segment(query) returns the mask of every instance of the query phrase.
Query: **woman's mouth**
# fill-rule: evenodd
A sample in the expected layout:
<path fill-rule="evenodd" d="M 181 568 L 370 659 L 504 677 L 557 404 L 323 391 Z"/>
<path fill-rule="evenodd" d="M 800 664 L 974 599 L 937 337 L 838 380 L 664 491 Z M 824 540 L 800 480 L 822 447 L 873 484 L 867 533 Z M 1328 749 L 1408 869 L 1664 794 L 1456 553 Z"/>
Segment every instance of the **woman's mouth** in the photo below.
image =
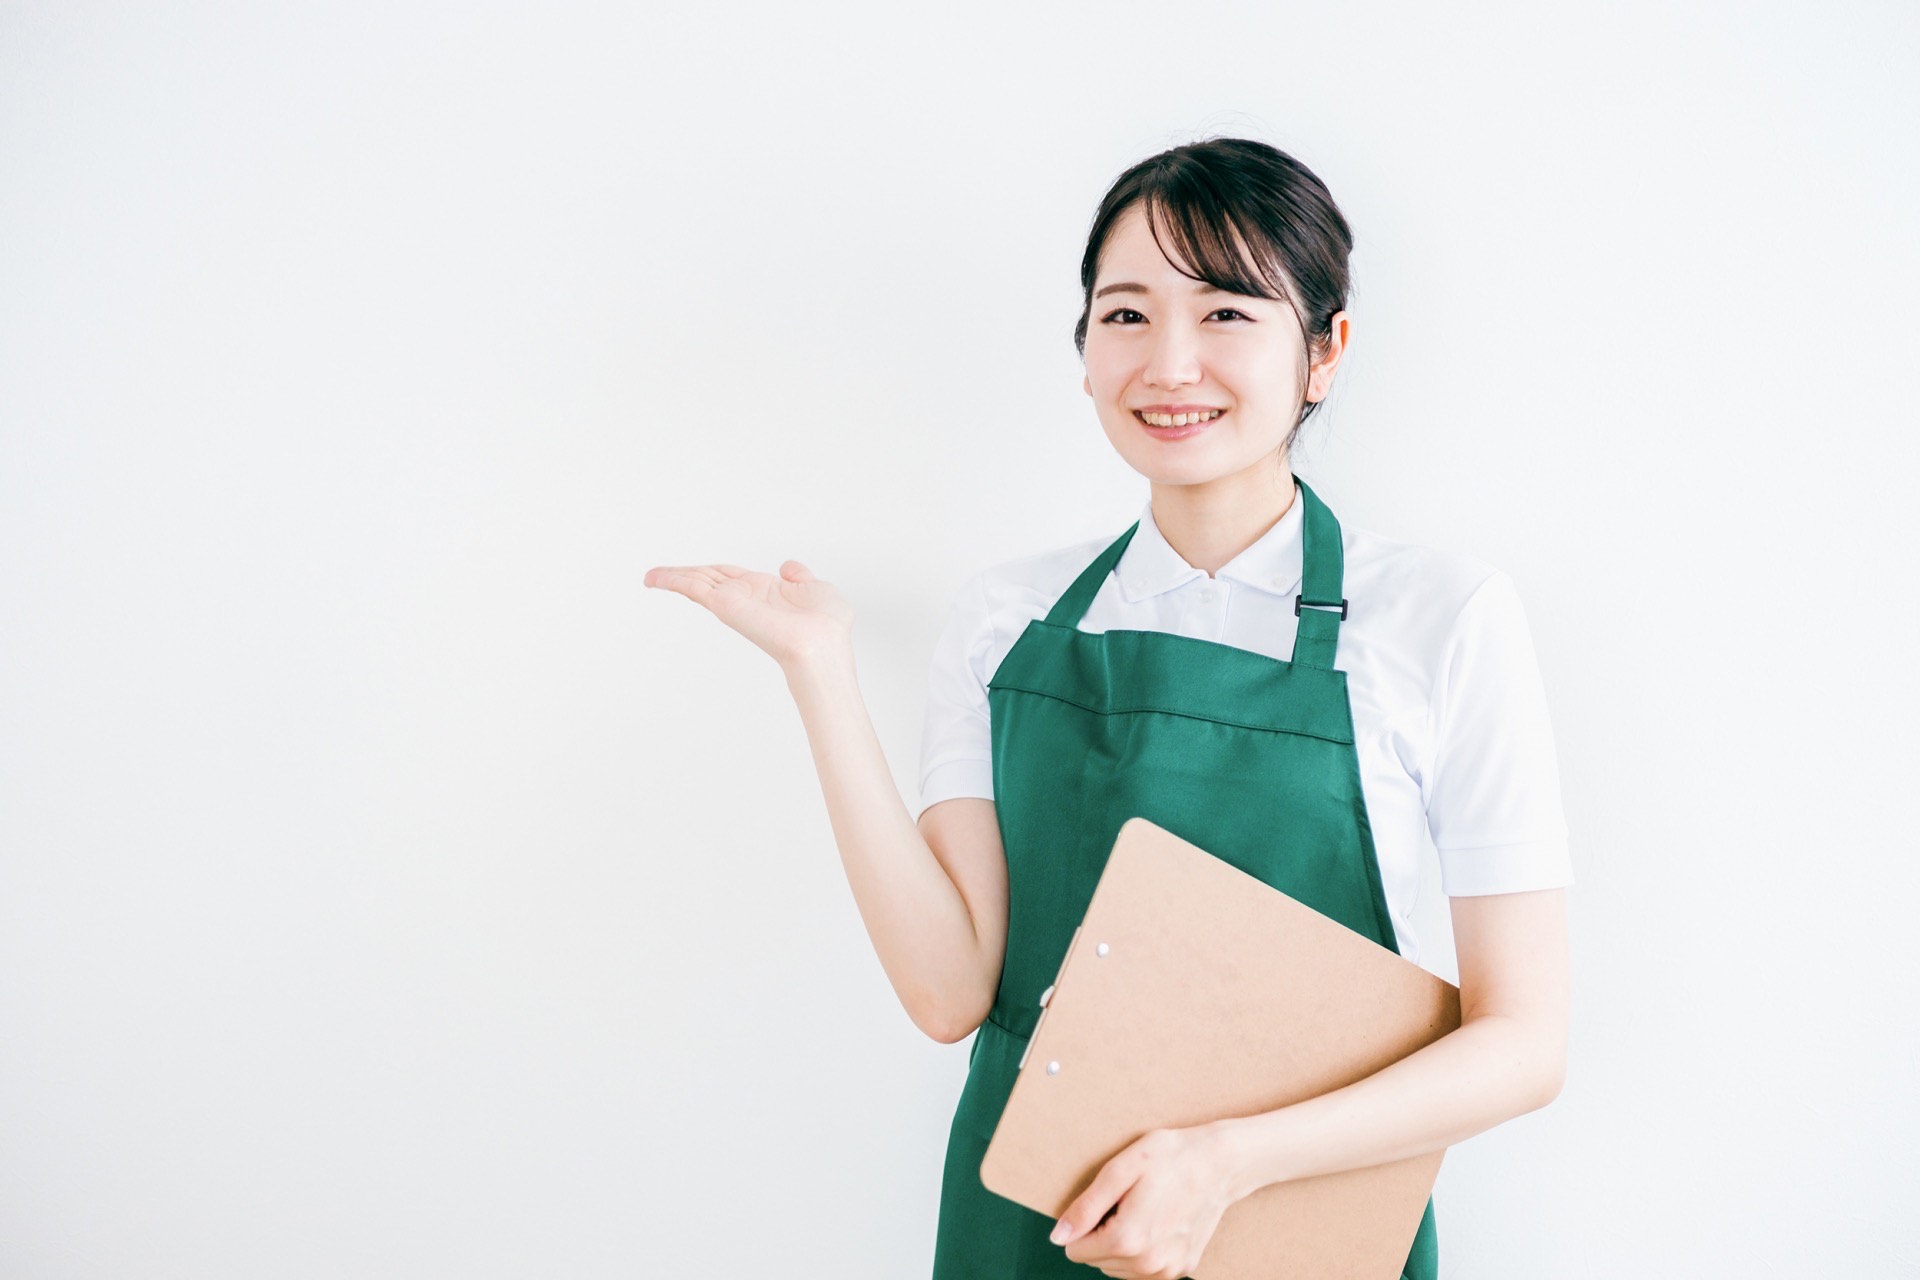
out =
<path fill-rule="evenodd" d="M 1170 440 L 1180 439 L 1195 435 L 1222 417 L 1227 410 L 1215 409 L 1176 414 L 1150 413 L 1134 410 L 1132 415 L 1156 438 Z"/>

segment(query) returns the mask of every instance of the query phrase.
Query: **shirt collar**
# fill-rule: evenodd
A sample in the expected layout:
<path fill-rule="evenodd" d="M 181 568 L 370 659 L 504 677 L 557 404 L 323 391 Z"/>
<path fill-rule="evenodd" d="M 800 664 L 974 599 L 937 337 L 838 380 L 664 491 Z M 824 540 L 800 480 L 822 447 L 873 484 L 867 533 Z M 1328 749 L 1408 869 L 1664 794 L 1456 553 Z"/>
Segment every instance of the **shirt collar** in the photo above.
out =
<path fill-rule="evenodd" d="M 1221 568 L 1216 576 L 1278 596 L 1291 595 L 1301 583 L 1302 535 L 1304 500 L 1296 484 L 1294 498 L 1283 516 L 1264 534 Z M 1168 591 L 1206 575 L 1204 571 L 1187 563 L 1165 538 L 1153 518 L 1150 498 L 1139 515 L 1139 526 L 1116 566 L 1120 594 L 1131 603 Z"/>

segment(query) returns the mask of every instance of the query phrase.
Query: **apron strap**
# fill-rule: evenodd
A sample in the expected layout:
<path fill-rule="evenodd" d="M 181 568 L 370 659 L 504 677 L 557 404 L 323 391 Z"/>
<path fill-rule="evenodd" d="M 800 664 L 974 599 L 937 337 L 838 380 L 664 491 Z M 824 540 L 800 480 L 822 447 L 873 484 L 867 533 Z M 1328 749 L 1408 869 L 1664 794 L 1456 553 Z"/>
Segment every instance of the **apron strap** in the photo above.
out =
<path fill-rule="evenodd" d="M 1114 568 L 1140 524 L 1137 520 L 1085 568 L 1054 605 L 1046 617 L 1047 623 L 1070 628 L 1076 626 L 1089 607 L 1108 574 Z"/>
<path fill-rule="evenodd" d="M 1294 476 L 1305 505 L 1303 516 L 1303 568 L 1301 590 L 1295 601 L 1295 613 L 1299 620 L 1292 660 L 1294 664 L 1333 669 L 1340 623 L 1347 616 L 1348 602 L 1342 595 L 1344 570 L 1342 534 L 1337 520 L 1304 480 Z"/>
<path fill-rule="evenodd" d="M 1346 615 L 1347 602 L 1342 596 L 1344 567 L 1342 537 L 1338 520 L 1305 482 L 1295 475 L 1303 508 L 1303 560 L 1302 589 L 1294 604 L 1299 621 L 1291 661 L 1296 664 L 1331 669 L 1334 665 L 1340 622 Z M 1076 627 L 1139 527 L 1137 520 L 1080 573 L 1047 614 L 1046 623 L 1069 628 Z"/>

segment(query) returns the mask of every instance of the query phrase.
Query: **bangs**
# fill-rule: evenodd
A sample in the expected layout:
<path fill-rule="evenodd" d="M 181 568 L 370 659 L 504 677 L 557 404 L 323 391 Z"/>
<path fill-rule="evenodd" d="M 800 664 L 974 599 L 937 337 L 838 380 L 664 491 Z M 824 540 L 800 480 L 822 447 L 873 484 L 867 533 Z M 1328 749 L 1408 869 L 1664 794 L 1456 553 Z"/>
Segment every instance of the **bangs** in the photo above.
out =
<path fill-rule="evenodd" d="M 1140 196 L 1150 232 L 1165 257 L 1183 274 L 1232 293 L 1267 298 L 1292 305 L 1292 290 L 1278 264 L 1283 258 L 1280 248 L 1257 226 L 1237 220 L 1230 205 L 1208 179 L 1210 175 L 1200 167 L 1175 165 L 1160 169 Z"/>

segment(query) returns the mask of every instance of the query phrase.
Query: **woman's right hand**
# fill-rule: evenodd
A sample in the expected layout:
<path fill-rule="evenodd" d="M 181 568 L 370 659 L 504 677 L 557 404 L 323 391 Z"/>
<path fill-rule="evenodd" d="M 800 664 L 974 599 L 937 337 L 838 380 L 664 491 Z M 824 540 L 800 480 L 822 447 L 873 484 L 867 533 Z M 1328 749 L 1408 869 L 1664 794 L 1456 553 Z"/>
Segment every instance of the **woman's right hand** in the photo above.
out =
<path fill-rule="evenodd" d="M 734 565 L 656 566 L 646 571 L 644 586 L 676 591 L 699 604 L 775 659 L 784 670 L 815 657 L 851 649 L 852 607 L 831 583 L 817 578 L 801 561 L 783 561 L 777 574 L 753 571 Z"/>

